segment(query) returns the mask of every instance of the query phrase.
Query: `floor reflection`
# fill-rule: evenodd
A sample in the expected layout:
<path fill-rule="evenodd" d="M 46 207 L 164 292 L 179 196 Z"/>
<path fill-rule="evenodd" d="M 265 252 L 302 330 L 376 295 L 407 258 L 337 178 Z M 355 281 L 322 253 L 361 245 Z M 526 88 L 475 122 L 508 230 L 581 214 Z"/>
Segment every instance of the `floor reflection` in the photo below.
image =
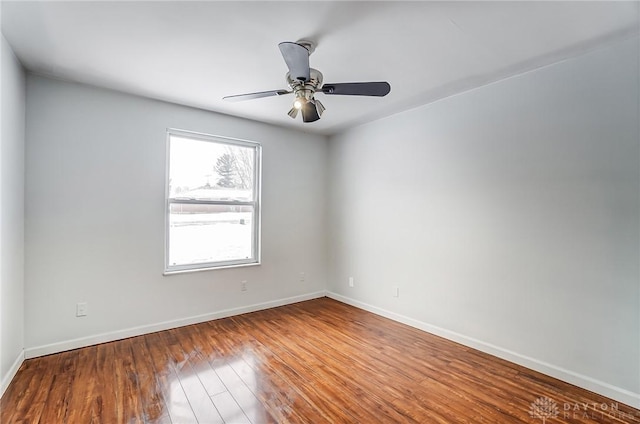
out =
<path fill-rule="evenodd" d="M 169 395 L 166 401 L 168 413 L 174 423 L 206 422 L 208 424 L 213 422 L 240 424 L 256 424 L 276 422 L 267 411 L 263 402 L 264 398 L 274 406 L 282 399 L 271 399 L 272 395 L 260 372 L 260 360 L 254 356 L 251 350 L 244 350 L 241 355 L 223 359 L 219 357 L 212 361 L 203 358 L 202 352 L 210 349 L 204 348 L 195 353 L 186 355 L 188 362 L 182 361 L 174 366 L 169 381 Z"/>
<path fill-rule="evenodd" d="M 170 380 L 170 388 L 169 399 L 167 399 L 167 408 L 173 423 L 188 423 L 197 422 L 194 418 L 191 406 L 180 381 L 176 376 Z M 185 377 L 192 380 L 197 380 L 197 376 Z"/>

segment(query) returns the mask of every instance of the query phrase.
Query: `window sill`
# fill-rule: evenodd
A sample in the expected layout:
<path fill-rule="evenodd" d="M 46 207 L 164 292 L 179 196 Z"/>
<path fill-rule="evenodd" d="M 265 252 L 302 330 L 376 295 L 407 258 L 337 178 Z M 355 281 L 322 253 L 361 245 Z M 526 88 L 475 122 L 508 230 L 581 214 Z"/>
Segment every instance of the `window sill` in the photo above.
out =
<path fill-rule="evenodd" d="M 177 274 L 193 273 L 196 272 L 209 271 L 225 269 L 238 268 L 245 267 L 258 266 L 262 264 L 259 262 L 254 262 L 256 263 L 237 264 L 217 266 L 206 267 L 190 269 L 178 270 L 165 270 L 163 273 L 164 276 L 169 276 Z"/>

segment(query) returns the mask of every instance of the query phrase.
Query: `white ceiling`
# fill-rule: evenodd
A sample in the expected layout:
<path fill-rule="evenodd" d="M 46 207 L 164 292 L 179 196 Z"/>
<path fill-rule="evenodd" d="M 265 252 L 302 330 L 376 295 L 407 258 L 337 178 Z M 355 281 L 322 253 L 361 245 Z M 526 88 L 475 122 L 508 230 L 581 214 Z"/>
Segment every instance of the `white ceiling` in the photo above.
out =
<path fill-rule="evenodd" d="M 97 2 L 1 1 L 2 32 L 27 70 L 37 73 L 304 130 L 328 134 L 570 57 L 639 32 L 639 2 L 420 2 L 339 1 L 231 2 L 146 1 L 138 2 L 108 1 Z M 279 42 L 313 39 L 318 47 L 310 58 L 311 66 L 323 72 L 325 82 L 388 81 L 393 89 L 385 98 L 354 97 L 317 95 L 328 109 L 320 121 L 304 124 L 287 116 L 293 96 L 274 97 L 235 103 L 221 101 L 227 95 L 287 88 L 285 81 L 286 66 L 277 47 Z"/>

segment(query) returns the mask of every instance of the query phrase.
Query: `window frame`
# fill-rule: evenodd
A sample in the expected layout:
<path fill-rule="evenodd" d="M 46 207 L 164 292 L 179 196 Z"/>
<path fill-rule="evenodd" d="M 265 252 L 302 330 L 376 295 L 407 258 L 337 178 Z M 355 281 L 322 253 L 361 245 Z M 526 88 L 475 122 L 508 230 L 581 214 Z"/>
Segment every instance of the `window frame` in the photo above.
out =
<path fill-rule="evenodd" d="M 165 230 L 164 275 L 239 267 L 261 265 L 261 174 L 262 148 L 261 143 L 253 141 L 172 128 L 168 128 L 166 132 L 166 159 L 165 182 Z M 232 146 L 249 148 L 253 149 L 254 159 L 253 179 L 254 183 L 253 192 L 253 199 L 249 201 L 188 199 L 172 200 L 170 196 L 171 146 L 171 140 L 172 136 Z M 238 206 L 253 206 L 253 228 L 251 240 L 252 246 L 252 257 L 245 259 L 240 259 L 190 264 L 170 265 L 169 261 L 170 253 L 170 212 L 172 204 L 192 204 Z"/>

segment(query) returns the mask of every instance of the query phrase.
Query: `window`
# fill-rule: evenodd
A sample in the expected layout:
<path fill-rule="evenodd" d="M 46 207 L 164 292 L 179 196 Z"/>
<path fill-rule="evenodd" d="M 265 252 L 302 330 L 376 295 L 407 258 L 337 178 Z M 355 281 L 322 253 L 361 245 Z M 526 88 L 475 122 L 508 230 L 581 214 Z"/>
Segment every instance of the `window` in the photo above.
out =
<path fill-rule="evenodd" d="M 165 273 L 259 263 L 260 205 L 260 145 L 257 143 L 170 129 L 168 133 L 168 167 L 166 187 L 166 236 Z"/>

